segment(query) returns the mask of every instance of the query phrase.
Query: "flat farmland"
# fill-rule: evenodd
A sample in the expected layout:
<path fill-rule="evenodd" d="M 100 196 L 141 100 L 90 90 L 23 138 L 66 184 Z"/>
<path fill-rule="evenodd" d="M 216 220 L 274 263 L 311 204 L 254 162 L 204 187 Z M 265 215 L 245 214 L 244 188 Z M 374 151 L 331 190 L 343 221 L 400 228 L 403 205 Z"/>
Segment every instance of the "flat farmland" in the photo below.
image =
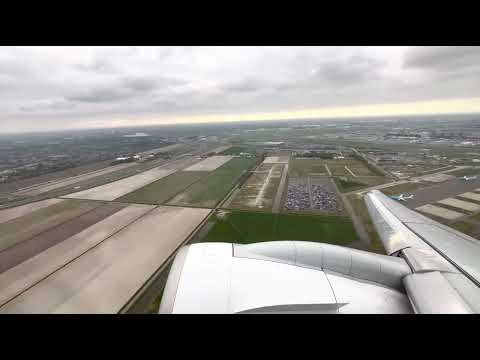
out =
<path fill-rule="evenodd" d="M 356 177 L 350 176 L 343 176 L 334 179 L 338 187 L 340 192 L 344 193 L 345 192 L 349 192 L 364 189 L 364 188 L 379 185 L 385 183 L 387 180 L 382 176 L 360 176 Z"/>
<path fill-rule="evenodd" d="M 340 159 L 336 160 L 332 159 L 297 158 L 296 158 L 295 158 L 290 161 L 290 175 L 296 177 L 300 177 L 312 175 L 344 176 L 360 177 L 369 176 L 379 176 L 371 171 L 366 164 L 361 161 L 353 159 Z"/>
<path fill-rule="evenodd" d="M 263 163 L 266 164 L 279 164 L 277 163 L 285 164 L 289 163 L 289 156 L 270 156 L 265 158 Z"/>
<path fill-rule="evenodd" d="M 15 237 L 16 243 L 7 248 L 0 251 L 0 273 L 11 268 L 53 246 L 68 238 L 117 212 L 126 206 L 126 204 L 116 203 L 106 203 L 102 204 L 97 202 L 100 206 L 69 219 L 55 226 L 53 226 L 31 237 L 27 238 Z"/>
<path fill-rule="evenodd" d="M 33 212 L 59 203 L 66 200 L 60 199 L 48 199 L 46 200 L 40 201 L 20 206 L 3 210 L 0 211 L 0 223 L 6 222 L 16 218 L 24 216 Z"/>
<path fill-rule="evenodd" d="M 128 301 L 132 298 L 171 255 L 188 237 L 212 210 L 174 207 L 157 207 L 104 241 L 89 250 L 46 278 L 42 280 L 5 304 L 0 309 L 0 313 L 118 313 Z"/>
<path fill-rule="evenodd" d="M 44 193 L 70 185 L 83 181 L 107 174 L 127 168 L 135 165 L 135 163 L 128 163 L 107 167 L 107 168 L 94 171 L 88 173 L 67 178 L 53 181 L 46 183 L 33 186 L 17 191 L 15 195 L 24 195 L 31 196 L 38 195 Z"/>
<path fill-rule="evenodd" d="M 175 172 L 177 170 L 169 169 L 165 169 L 161 167 L 157 167 L 130 177 L 119 180 L 96 187 L 85 190 L 64 196 L 66 198 L 81 199 L 98 200 L 111 201 L 138 189 L 144 186 L 169 175 Z"/>
<path fill-rule="evenodd" d="M 205 242 L 228 242 L 246 244 L 268 241 L 285 240 L 298 240 L 320 242 L 341 245 L 347 245 L 353 243 L 358 239 L 354 228 L 349 218 L 341 216 L 308 215 L 300 214 L 275 214 L 262 212 L 244 211 L 223 211 L 215 217 L 208 219 L 214 224 L 203 240 Z"/>
<path fill-rule="evenodd" d="M 270 210 L 272 209 L 275 196 L 276 196 L 282 174 L 284 170 L 284 165 L 280 164 L 263 164 L 257 168 L 242 186 L 229 206 L 229 208 L 233 208 L 246 209 L 251 208 L 255 209 Z"/>
<path fill-rule="evenodd" d="M 118 201 L 130 203 L 147 204 L 162 204 L 170 199 L 180 192 L 184 190 L 190 185 L 204 177 L 208 176 L 209 172 L 195 171 L 179 171 L 145 186 L 118 199 Z"/>
<path fill-rule="evenodd" d="M 319 159 L 299 159 L 295 158 L 290 161 L 289 168 L 289 175 L 293 177 L 300 177 L 309 176 L 310 174 L 323 175 L 327 176 L 329 175 L 324 165 L 324 161 Z"/>
<path fill-rule="evenodd" d="M 212 171 L 220 167 L 229 161 L 234 157 L 231 156 L 213 156 L 205 159 L 185 169 L 185 171 Z"/>
<path fill-rule="evenodd" d="M 234 158 L 216 170 L 206 177 L 194 183 L 183 192 L 174 197 L 168 204 L 172 205 L 201 207 L 212 208 L 216 206 L 228 193 L 239 180 L 241 176 L 245 174 L 255 163 L 257 159 L 249 158 Z"/>
<path fill-rule="evenodd" d="M 11 220 L 4 223 L 0 224 L 0 252 L 8 248 L 23 241 L 27 240 L 49 229 L 59 225 L 67 221 L 90 211 L 104 204 L 100 202 L 81 201 L 75 200 L 67 200 L 32 212 L 26 215 Z"/>
<path fill-rule="evenodd" d="M 69 262 L 75 259 L 107 238 L 133 222 L 149 211 L 153 209 L 153 206 L 143 205 L 128 205 L 128 206 L 74 235 L 45 250 L 0 274 L 0 306 L 13 298 L 59 269 Z"/>
<path fill-rule="evenodd" d="M 235 146 L 231 146 L 230 148 L 225 150 L 220 153 L 222 155 L 238 155 L 241 153 L 249 152 L 249 150 L 247 147 Z"/>

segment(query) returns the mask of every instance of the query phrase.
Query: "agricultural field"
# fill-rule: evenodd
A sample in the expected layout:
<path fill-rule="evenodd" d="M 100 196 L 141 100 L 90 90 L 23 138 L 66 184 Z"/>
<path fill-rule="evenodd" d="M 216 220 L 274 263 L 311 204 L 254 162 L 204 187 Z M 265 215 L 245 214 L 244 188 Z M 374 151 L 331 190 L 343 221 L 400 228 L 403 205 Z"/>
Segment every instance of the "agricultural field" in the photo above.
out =
<path fill-rule="evenodd" d="M 452 225 L 449 225 L 453 228 L 465 234 L 472 236 L 474 236 L 474 232 L 478 232 L 478 225 L 476 226 L 473 224 L 469 222 L 465 221 L 459 221 Z"/>
<path fill-rule="evenodd" d="M 248 153 L 249 151 L 250 150 L 246 147 L 237 146 L 233 146 L 228 149 L 220 153 L 220 155 L 239 155 L 242 153 Z"/>
<path fill-rule="evenodd" d="M 141 205 L 128 205 L 128 206 L 91 226 L 29 258 L 18 265 L 0 273 L 0 306 L 61 268 L 66 264 L 78 257 L 104 240 L 136 220 L 147 212 L 153 209 L 153 206 Z"/>
<path fill-rule="evenodd" d="M 230 156 L 213 156 L 204 159 L 199 162 L 192 165 L 184 169 L 186 171 L 211 171 L 215 170 L 223 165 L 229 161 L 234 157 Z"/>
<path fill-rule="evenodd" d="M 26 195 L 31 196 L 38 195 L 44 193 L 70 185 L 93 178 L 111 173 L 136 165 L 133 161 L 132 163 L 121 164 L 107 167 L 108 168 L 93 171 L 88 173 L 67 178 L 48 182 L 49 183 L 40 184 L 36 185 L 17 191 L 15 195 Z"/>
<path fill-rule="evenodd" d="M 64 222 L 94 209 L 103 204 L 99 202 L 67 200 L 34 211 L 30 213 L 0 224 L 0 252 L 9 247 L 26 240 Z"/>
<path fill-rule="evenodd" d="M 349 217 L 294 214 L 276 214 L 261 212 L 221 210 L 209 219 L 211 228 L 202 241 L 207 242 L 228 242 L 246 244 L 258 242 L 284 240 L 298 240 L 320 242 L 341 245 L 349 245 L 357 240 L 357 236 Z"/>
<path fill-rule="evenodd" d="M 428 215 L 432 215 L 436 217 L 438 217 L 449 220 L 454 220 L 456 219 L 464 216 L 464 214 L 459 212 L 447 209 L 446 208 L 428 204 L 421 206 L 414 209 L 416 210 L 426 214 L 428 217 Z"/>
<path fill-rule="evenodd" d="M 285 164 L 289 163 L 289 156 L 269 156 L 265 158 L 263 162 L 265 164 Z"/>
<path fill-rule="evenodd" d="M 49 199 L 24 205 L 4 210 L 0 210 L 0 224 L 22 216 L 29 214 L 33 212 L 61 202 L 66 201 L 61 199 Z"/>
<path fill-rule="evenodd" d="M 206 177 L 201 179 L 190 186 L 183 192 L 175 196 L 175 197 L 167 203 L 171 205 L 201 207 L 212 208 L 216 206 L 228 193 L 239 180 L 241 176 L 245 174 L 257 161 L 255 158 L 234 158 L 223 165 Z"/>
<path fill-rule="evenodd" d="M 67 195 L 65 198 L 67 198 L 97 200 L 111 201 L 123 196 L 144 186 L 169 175 L 175 172 L 177 170 L 169 169 L 165 169 L 161 167 L 157 167 L 127 178 L 123 179 L 103 185 Z"/>
<path fill-rule="evenodd" d="M 324 160 L 316 159 L 299 159 L 293 158 L 295 159 L 291 159 L 289 166 L 289 176 L 294 177 L 299 177 L 308 176 L 312 174 L 317 175 L 323 175 L 327 176 L 329 175 L 324 165 Z"/>
<path fill-rule="evenodd" d="M 385 254 L 385 250 L 382 243 L 380 238 L 374 226 L 371 218 L 366 207 L 363 196 L 355 194 L 351 194 L 346 196 L 353 209 L 355 213 L 364 225 L 365 230 L 370 238 L 371 243 L 369 248 L 365 249 L 366 250 L 382 254 Z"/>
<path fill-rule="evenodd" d="M 340 192 L 345 193 L 343 192 L 348 192 L 365 189 L 363 188 L 379 185 L 385 183 L 386 179 L 383 177 L 378 176 L 360 177 L 342 176 L 334 179 Z"/>
<path fill-rule="evenodd" d="M 355 159 L 341 159 L 335 160 L 325 159 L 295 158 L 290 161 L 289 175 L 293 177 L 320 176 L 325 176 L 342 177 L 346 178 L 345 182 L 357 183 L 358 188 L 361 186 L 366 187 L 380 184 L 385 182 L 385 177 L 377 172 L 369 166 L 363 162 Z M 345 186 L 340 188 L 356 187 L 354 185 L 348 186 L 346 183 Z"/>
<path fill-rule="evenodd" d="M 390 196 L 393 195 L 399 195 L 397 194 L 412 192 L 423 187 L 429 186 L 430 184 L 419 182 L 408 182 L 388 187 L 378 190 L 380 191 L 386 195 Z"/>
<path fill-rule="evenodd" d="M 79 256 L 23 292 L 0 307 L 0 313 L 117 313 L 140 289 L 204 219 L 210 213 L 210 209 L 198 209 L 174 207 L 157 207 Z"/>
<path fill-rule="evenodd" d="M 59 223 L 56 223 L 52 218 L 46 223 L 44 228 L 40 231 L 38 227 L 40 222 L 32 224 L 31 231 L 20 232 L 16 232 L 14 236 L 15 243 L 9 247 L 0 252 L 0 272 L 7 270 L 59 243 L 90 226 L 119 211 L 124 208 L 127 204 L 115 203 L 106 203 L 94 202 L 90 207 L 97 206 L 90 210 L 87 206 L 87 211 L 70 213 L 69 217 L 59 217 Z M 67 210 L 62 215 L 67 214 Z M 17 222 L 14 226 L 18 226 Z"/>
<path fill-rule="evenodd" d="M 118 199 L 118 201 L 130 203 L 147 204 L 162 204 L 170 199 L 180 192 L 185 190 L 186 188 L 200 179 L 208 176 L 209 172 L 199 171 L 179 171 L 145 186 Z"/>
<path fill-rule="evenodd" d="M 278 164 L 263 164 L 257 168 L 241 187 L 228 207 L 230 208 L 247 209 L 271 210 L 273 206 L 275 196 L 277 192 L 282 174 L 284 170 L 284 165 Z"/>

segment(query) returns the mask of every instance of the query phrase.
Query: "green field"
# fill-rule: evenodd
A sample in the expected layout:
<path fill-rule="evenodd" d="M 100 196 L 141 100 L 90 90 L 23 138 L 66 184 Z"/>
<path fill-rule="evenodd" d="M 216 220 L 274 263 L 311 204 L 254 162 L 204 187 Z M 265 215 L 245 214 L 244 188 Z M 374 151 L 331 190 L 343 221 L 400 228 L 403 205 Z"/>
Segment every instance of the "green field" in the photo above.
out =
<path fill-rule="evenodd" d="M 411 192 L 420 188 L 428 186 L 428 184 L 419 182 L 406 182 L 408 183 L 404 183 L 385 188 L 378 190 L 380 191 L 386 195 L 390 196 L 393 195 L 397 195 L 402 193 Z"/>
<path fill-rule="evenodd" d="M 324 165 L 324 160 L 316 159 L 297 159 L 295 158 L 290 160 L 289 167 L 289 175 L 292 177 L 300 177 L 309 176 L 311 173 L 328 175 L 327 171 Z"/>
<path fill-rule="evenodd" d="M 249 152 L 248 149 L 249 148 L 237 146 L 232 146 L 232 147 L 220 153 L 219 155 L 238 155 L 241 153 Z"/>
<path fill-rule="evenodd" d="M 326 165 L 334 178 L 340 192 L 347 192 L 359 190 L 368 187 L 385 183 L 387 179 L 383 176 L 378 176 L 378 173 L 372 170 L 369 165 L 361 161 L 354 159 L 340 159 L 336 160 L 324 159 L 294 159 L 290 161 L 289 174 L 292 177 L 306 177 L 313 174 L 320 175 L 329 176 Z"/>
<path fill-rule="evenodd" d="M 330 216 L 324 216 L 296 214 L 276 214 L 246 211 L 229 211 L 220 219 L 218 215 L 210 220 L 214 224 L 203 240 L 205 242 L 231 242 L 245 244 L 268 241 L 287 240 L 298 240 L 320 242 L 341 245 L 348 245 L 354 242 L 358 239 L 352 224 L 348 217 Z"/>
<path fill-rule="evenodd" d="M 207 176 L 210 173 L 206 171 L 179 171 L 137 190 L 126 195 L 117 200 L 119 201 L 131 203 L 150 204 L 162 204 L 170 199 L 180 192 L 184 190 L 189 186 L 200 179 Z"/>
<path fill-rule="evenodd" d="M 353 194 L 347 196 L 347 199 L 350 203 L 354 211 L 361 220 L 364 225 L 366 231 L 369 236 L 371 241 L 370 248 L 365 250 L 367 250 L 381 254 L 385 254 L 385 250 L 382 243 L 380 238 L 374 226 L 364 201 L 363 197 Z"/>
<path fill-rule="evenodd" d="M 358 190 L 365 188 L 365 187 L 369 185 L 358 181 L 353 178 L 341 177 L 342 178 L 337 178 L 334 180 L 336 183 L 340 192 L 348 192 Z"/>
<path fill-rule="evenodd" d="M 258 160 L 254 158 L 236 158 L 231 160 L 211 173 L 211 174 L 194 183 L 183 192 L 174 197 L 168 204 L 172 205 L 189 206 L 213 208 L 222 200 L 239 180 L 241 176 L 245 174 Z"/>
<path fill-rule="evenodd" d="M 472 235 L 472 233 L 475 229 L 475 226 L 472 224 L 468 222 L 464 221 L 460 221 L 452 225 L 449 225 L 453 228 L 459 231 L 468 235 Z"/>
<path fill-rule="evenodd" d="M 376 172 L 372 171 L 369 166 L 362 161 L 351 159 L 340 159 L 336 160 L 330 159 L 313 159 L 295 158 L 290 161 L 289 175 L 295 177 L 300 177 L 307 176 L 313 173 L 317 174 L 322 173 L 329 175 L 325 166 L 327 166 L 333 176 L 353 176 L 362 177 L 379 176 Z M 348 168 L 355 176 L 354 176 L 346 169 Z"/>

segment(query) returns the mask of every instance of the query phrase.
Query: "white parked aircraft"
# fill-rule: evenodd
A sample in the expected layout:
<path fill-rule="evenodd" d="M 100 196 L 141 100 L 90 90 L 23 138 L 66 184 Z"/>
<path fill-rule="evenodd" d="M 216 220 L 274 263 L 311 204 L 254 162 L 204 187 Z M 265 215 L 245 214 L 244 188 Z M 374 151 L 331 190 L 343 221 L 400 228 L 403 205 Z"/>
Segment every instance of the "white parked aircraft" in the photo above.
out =
<path fill-rule="evenodd" d="M 163 314 L 170 313 L 421 313 L 480 313 L 480 245 L 479 241 L 424 216 L 391 199 L 377 190 L 373 190 L 365 196 L 366 205 L 388 255 L 384 255 L 323 243 L 296 241 L 278 241 L 244 245 L 225 243 L 198 243 L 183 247 L 176 256 L 165 287 L 159 312 Z"/>
<path fill-rule="evenodd" d="M 399 194 L 401 195 L 396 195 L 390 196 L 392 199 L 400 201 L 406 201 L 413 198 L 415 196 L 412 194 L 407 194 L 409 195 L 403 194 Z"/>
<path fill-rule="evenodd" d="M 477 178 L 477 176 L 462 176 L 464 177 L 460 177 L 460 179 L 467 181 L 476 180 Z"/>

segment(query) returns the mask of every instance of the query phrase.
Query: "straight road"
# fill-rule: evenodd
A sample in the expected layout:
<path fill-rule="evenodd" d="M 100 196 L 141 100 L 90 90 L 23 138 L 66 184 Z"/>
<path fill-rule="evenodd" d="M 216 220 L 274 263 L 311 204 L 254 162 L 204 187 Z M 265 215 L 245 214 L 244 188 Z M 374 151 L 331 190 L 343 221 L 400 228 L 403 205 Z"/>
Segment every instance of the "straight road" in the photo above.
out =
<path fill-rule="evenodd" d="M 284 166 L 281 179 L 277 191 L 274 201 L 272 209 L 273 214 L 274 213 L 279 213 L 281 209 L 283 194 L 285 189 L 288 172 L 289 167 L 288 163 L 284 165 Z"/>

